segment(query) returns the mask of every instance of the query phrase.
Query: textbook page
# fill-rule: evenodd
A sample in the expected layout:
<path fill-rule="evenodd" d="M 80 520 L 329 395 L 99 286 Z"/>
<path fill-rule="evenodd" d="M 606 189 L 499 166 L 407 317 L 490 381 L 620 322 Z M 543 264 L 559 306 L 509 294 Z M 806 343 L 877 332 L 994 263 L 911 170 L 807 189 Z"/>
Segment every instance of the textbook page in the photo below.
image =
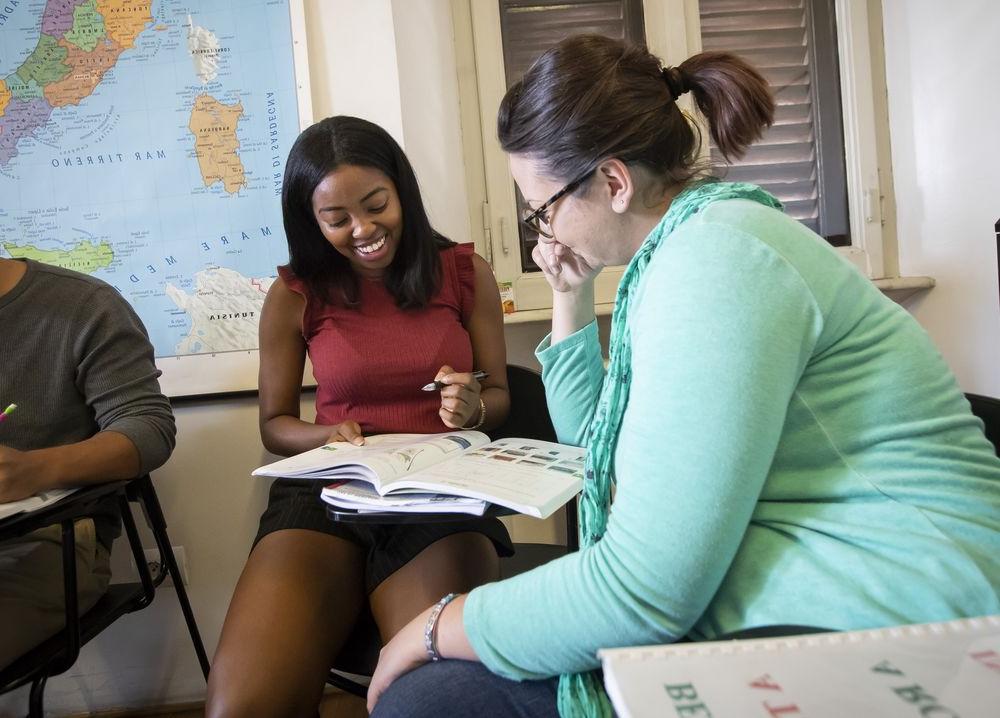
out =
<path fill-rule="evenodd" d="M 585 449 L 536 440 L 510 438 L 496 441 L 467 452 L 450 461 L 439 463 L 426 470 L 392 481 L 390 491 L 406 488 L 440 492 L 482 499 L 537 518 L 547 518 L 582 489 Z"/>
<path fill-rule="evenodd" d="M 397 477 L 421 470 L 468 450 L 488 443 L 489 437 L 481 432 L 464 430 L 437 434 L 388 434 L 365 437 L 365 445 L 358 446 L 345 442 L 334 442 L 256 469 L 251 475 L 282 478 L 364 480 L 380 489 Z"/>
<path fill-rule="evenodd" d="M 875 717 L 880 718 L 917 718 L 924 715 L 945 718 L 997 718 L 1000 714 L 1000 615 L 980 618 L 873 630 L 758 639 L 601 650 L 605 686 L 618 715 L 624 718 L 649 718 L 674 715 L 803 718 Z"/>

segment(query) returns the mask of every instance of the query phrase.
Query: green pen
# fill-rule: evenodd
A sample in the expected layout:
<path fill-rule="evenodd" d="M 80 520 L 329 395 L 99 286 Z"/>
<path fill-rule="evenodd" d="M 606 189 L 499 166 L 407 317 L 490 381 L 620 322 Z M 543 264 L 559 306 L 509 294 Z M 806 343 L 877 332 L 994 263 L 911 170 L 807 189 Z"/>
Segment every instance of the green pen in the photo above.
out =
<path fill-rule="evenodd" d="M 0 414 L 0 422 L 2 422 L 7 419 L 7 418 L 17 407 L 17 405 L 12 403 Z"/>

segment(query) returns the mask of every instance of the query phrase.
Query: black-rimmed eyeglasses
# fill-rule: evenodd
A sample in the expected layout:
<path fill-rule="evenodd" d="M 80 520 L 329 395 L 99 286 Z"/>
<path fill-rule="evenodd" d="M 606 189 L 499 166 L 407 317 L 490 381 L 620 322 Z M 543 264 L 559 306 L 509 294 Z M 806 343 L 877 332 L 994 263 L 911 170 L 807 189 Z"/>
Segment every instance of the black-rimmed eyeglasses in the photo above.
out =
<path fill-rule="evenodd" d="M 566 185 L 535 210 L 526 209 L 521 221 L 530 232 L 537 234 L 551 240 L 554 236 L 551 232 L 550 219 L 548 211 L 556 201 L 579 187 L 592 175 L 593 168 L 581 176 Z"/>

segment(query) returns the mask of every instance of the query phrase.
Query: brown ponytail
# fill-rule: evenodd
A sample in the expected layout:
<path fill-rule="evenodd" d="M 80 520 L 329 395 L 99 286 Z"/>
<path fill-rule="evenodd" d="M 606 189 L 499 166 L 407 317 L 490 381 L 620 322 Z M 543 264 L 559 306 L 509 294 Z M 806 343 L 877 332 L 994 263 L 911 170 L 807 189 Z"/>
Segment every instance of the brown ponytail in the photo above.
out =
<path fill-rule="evenodd" d="M 677 68 L 693 95 L 698 108 L 707 120 L 713 140 L 727 161 L 741 157 L 749 146 L 761 137 L 762 131 L 773 123 L 774 102 L 767 82 L 753 66 L 737 56 L 721 52 L 703 52 L 686 60 Z"/>
<path fill-rule="evenodd" d="M 504 151 L 538 159 L 553 179 L 569 181 L 585 174 L 610 157 L 642 165 L 670 185 L 685 182 L 696 174 L 701 137 L 675 103 L 677 96 L 690 89 L 699 110 L 706 116 L 713 140 L 727 159 L 739 157 L 773 120 L 774 103 L 766 81 L 747 62 L 727 53 L 709 52 L 693 56 L 676 68 L 663 69 L 661 62 L 644 47 L 597 35 L 577 35 L 561 42 L 543 54 L 506 94 L 498 111 L 498 137 Z"/>

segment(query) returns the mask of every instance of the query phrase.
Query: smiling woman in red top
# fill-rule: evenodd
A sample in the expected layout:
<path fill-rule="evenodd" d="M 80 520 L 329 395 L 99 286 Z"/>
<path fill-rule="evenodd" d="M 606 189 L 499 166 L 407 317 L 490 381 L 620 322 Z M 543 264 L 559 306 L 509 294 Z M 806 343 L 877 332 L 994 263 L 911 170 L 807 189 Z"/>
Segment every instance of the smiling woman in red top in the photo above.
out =
<path fill-rule="evenodd" d="M 431 229 L 411 165 L 397 143 L 381 127 L 357 118 L 339 116 L 323 120 L 302 133 L 291 150 L 283 181 L 282 210 L 291 259 L 267 293 L 260 324 L 260 431 L 267 450 L 289 456 L 336 440 L 363 443 L 365 435 L 390 432 L 429 433 L 463 427 L 489 429 L 501 424 L 509 410 L 502 317 L 496 281 L 487 263 L 468 244 L 458 245 Z M 318 496 L 322 482 L 275 481 L 251 554 L 232 598 L 210 677 L 207 715 L 315 715 L 328 669 L 367 601 L 385 641 L 445 593 L 464 591 L 497 578 L 498 556 L 511 554 L 510 537 L 497 519 L 474 519 L 438 525 L 372 526 L 331 522 Z M 307 353 L 317 380 L 315 424 L 299 417 L 301 379 Z M 419 390 L 433 378 L 448 385 L 439 393 Z M 481 384 L 471 374 L 475 368 L 490 374 Z"/>

